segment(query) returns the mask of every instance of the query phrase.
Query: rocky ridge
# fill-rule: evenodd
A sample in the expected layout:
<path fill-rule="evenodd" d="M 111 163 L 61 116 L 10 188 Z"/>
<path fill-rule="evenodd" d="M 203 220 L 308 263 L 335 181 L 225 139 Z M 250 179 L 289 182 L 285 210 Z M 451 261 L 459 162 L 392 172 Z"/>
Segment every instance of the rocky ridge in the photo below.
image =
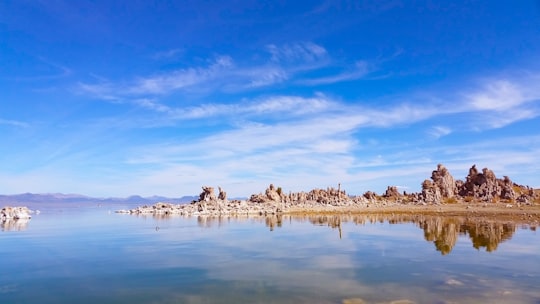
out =
<path fill-rule="evenodd" d="M 470 169 L 465 181 L 455 179 L 444 165 L 438 164 L 437 169 L 432 172 L 431 179 L 426 179 L 422 184 L 422 191 L 418 193 L 399 193 L 397 186 L 389 186 L 384 195 L 379 195 L 374 192 L 369 191 L 360 196 L 348 196 L 339 184 L 337 189 L 330 187 L 326 189 L 314 189 L 308 192 L 294 192 L 284 193 L 280 187 L 276 187 L 271 183 L 264 193 L 254 194 L 247 200 L 228 200 L 226 193 L 220 186 L 217 197 L 213 187 L 203 186 L 198 200 L 188 204 L 173 204 L 165 202 L 160 202 L 150 206 L 146 205 L 129 210 L 118 210 L 119 213 L 167 215 L 175 214 L 184 215 L 265 215 L 300 212 L 346 212 L 367 210 L 370 206 L 417 205 L 438 205 L 463 203 L 470 204 L 481 203 L 485 204 L 494 203 L 505 203 L 507 207 L 540 204 L 540 191 L 514 183 L 506 175 L 501 179 L 496 177 L 493 171 L 485 168 L 480 173 L 474 164 Z"/>

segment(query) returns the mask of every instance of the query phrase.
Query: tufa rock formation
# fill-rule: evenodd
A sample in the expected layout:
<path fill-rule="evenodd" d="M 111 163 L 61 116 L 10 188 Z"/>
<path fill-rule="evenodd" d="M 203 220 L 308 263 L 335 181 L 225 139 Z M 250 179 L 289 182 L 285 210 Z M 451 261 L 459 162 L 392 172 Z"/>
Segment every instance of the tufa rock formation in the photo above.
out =
<path fill-rule="evenodd" d="M 485 167 L 480 174 L 474 164 L 470 169 L 465 182 L 459 182 L 459 195 L 463 197 L 470 197 L 487 202 L 492 202 L 498 199 L 515 200 L 516 198 L 516 194 L 513 188 L 515 184 L 506 176 L 502 179 L 497 179 L 493 171 Z"/>
<path fill-rule="evenodd" d="M 225 191 L 220 187 L 218 187 L 219 191 L 218 199 L 224 201 L 228 200 L 227 199 L 227 195 Z"/>
<path fill-rule="evenodd" d="M 206 186 L 202 186 L 202 191 L 199 197 L 199 202 L 206 201 L 204 202 L 215 201 L 216 199 L 216 197 L 214 193 L 214 188 L 212 187 Z"/>
<path fill-rule="evenodd" d="M 388 186 L 384 196 L 385 198 L 394 199 L 394 200 L 399 198 L 401 195 L 398 190 L 396 186 Z"/>
<path fill-rule="evenodd" d="M 13 220 L 26 219 L 30 219 L 32 211 L 30 210 L 26 207 L 12 207 L 6 206 L 0 210 L 0 221 Z"/>
<path fill-rule="evenodd" d="M 431 178 L 436 187 L 438 188 L 442 196 L 446 198 L 452 198 L 456 193 L 456 187 L 455 180 L 444 165 L 438 163 L 437 170 L 433 171 Z"/>
<path fill-rule="evenodd" d="M 32 211 L 26 207 L 12 207 L 6 206 L 0 210 L 0 230 L 5 231 L 20 231 L 25 230 L 31 217 Z"/>
<path fill-rule="evenodd" d="M 485 168 L 480 173 L 475 164 L 469 169 L 469 173 L 464 181 L 460 180 L 455 180 L 444 166 L 440 164 L 432 174 L 431 180 L 425 180 L 422 185 L 422 192 L 420 197 L 425 203 L 438 204 L 444 202 L 455 202 L 459 201 L 476 202 L 497 202 L 501 200 L 505 200 L 510 203 L 515 202 L 529 204 L 532 202 L 540 199 L 540 195 L 532 189 L 528 187 L 518 185 L 512 182 L 508 176 L 498 179 L 492 170 Z"/>
<path fill-rule="evenodd" d="M 433 182 L 429 180 L 425 180 L 422 184 L 422 189 L 421 198 L 425 203 L 436 204 L 440 204 L 443 198 L 439 187 Z"/>
<path fill-rule="evenodd" d="M 437 168 L 438 169 L 432 172 L 431 180 L 425 180 L 422 184 L 422 192 L 421 196 L 426 203 L 438 204 L 441 203 L 443 198 L 450 198 L 454 197 L 457 191 L 457 187 L 454 179 L 445 166 L 441 164 L 438 164 Z"/>
<path fill-rule="evenodd" d="M 300 192 L 285 194 L 280 187 L 276 188 L 272 183 L 263 193 L 254 194 L 247 200 L 238 200 L 228 201 L 226 192 L 220 187 L 218 197 L 214 194 L 214 187 L 203 186 L 199 199 L 188 205 L 174 205 L 166 203 L 159 203 L 151 207 L 145 206 L 130 210 L 119 210 L 120 213 L 150 213 L 157 215 L 179 214 L 184 215 L 242 215 L 256 214 L 260 215 L 277 214 L 288 212 L 340 212 L 354 210 L 360 211 L 374 204 L 384 207 L 399 204 L 415 204 L 420 205 L 463 202 L 470 203 L 478 202 L 489 203 L 496 203 L 502 200 L 510 208 L 514 203 L 530 205 L 540 202 L 540 190 L 515 184 L 506 176 L 502 179 L 497 179 L 493 171 L 485 168 L 480 173 L 474 164 L 471 168 L 465 181 L 454 179 L 445 166 L 439 164 L 428 179 L 422 183 L 422 189 L 421 193 L 399 194 L 397 186 L 389 186 L 384 195 L 380 196 L 373 192 L 369 191 L 360 196 L 348 196 L 339 183 L 337 189 L 330 187 L 326 189 L 314 189 L 308 192 Z M 443 246 L 452 247 L 452 242 L 444 242 Z"/>

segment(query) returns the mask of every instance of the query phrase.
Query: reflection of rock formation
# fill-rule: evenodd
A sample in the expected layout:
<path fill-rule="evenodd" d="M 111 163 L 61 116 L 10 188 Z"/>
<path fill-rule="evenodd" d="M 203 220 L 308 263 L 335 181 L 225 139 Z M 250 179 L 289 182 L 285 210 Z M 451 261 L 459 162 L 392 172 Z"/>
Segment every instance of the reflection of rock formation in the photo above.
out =
<path fill-rule="evenodd" d="M 282 227 L 283 216 L 281 215 L 276 215 L 274 216 L 266 216 L 265 219 L 266 226 L 270 228 L 270 231 L 273 231 L 275 227 Z"/>
<path fill-rule="evenodd" d="M 213 216 L 198 216 L 197 219 L 198 226 L 202 227 L 203 228 L 210 228 L 215 226 L 216 224 L 219 228 L 225 224 L 229 221 L 229 219 L 225 217 Z"/>
<path fill-rule="evenodd" d="M 424 229 L 424 236 L 427 241 L 433 241 L 437 249 L 444 255 L 450 253 L 457 241 L 459 235 L 468 235 L 473 243 L 473 247 L 477 249 L 485 247 L 488 252 L 496 250 L 498 244 L 511 238 L 516 229 L 516 225 L 511 223 L 490 222 L 451 217 L 447 218 L 441 217 L 431 217 L 419 223 L 420 227 Z"/>
<path fill-rule="evenodd" d="M 482 219 L 459 217 L 445 217 L 422 215 L 388 214 L 366 214 L 362 215 L 325 215 L 317 216 L 293 217 L 296 219 L 305 219 L 315 225 L 327 225 L 330 227 L 340 229 L 340 238 L 341 234 L 342 223 L 349 222 L 359 225 L 388 222 L 390 224 L 415 223 L 424 230 L 424 237 L 426 241 L 433 242 L 437 251 L 444 255 L 449 254 L 455 246 L 460 235 L 468 235 L 473 243 L 473 247 L 477 249 L 485 247 L 488 252 L 496 250 L 499 243 L 503 242 L 510 239 L 516 230 L 516 225 L 512 223 L 489 221 Z M 533 230 L 537 227 L 529 227 Z"/>
<path fill-rule="evenodd" d="M 454 218 L 430 217 L 418 223 L 420 227 L 424 230 L 424 236 L 427 241 L 433 241 L 438 251 L 445 255 L 451 252 L 457 241 L 460 230 L 460 222 L 458 219 Z"/>
<path fill-rule="evenodd" d="M 321 225 L 326 225 L 332 228 L 340 228 L 341 226 L 342 216 L 336 215 L 322 215 L 318 216 L 308 216 L 308 220 L 313 224 L 323 226 Z"/>
<path fill-rule="evenodd" d="M 342 216 L 336 215 L 321 215 L 319 216 L 310 216 L 309 219 L 310 222 L 315 225 L 326 225 L 332 228 L 332 229 L 336 229 L 337 228 L 339 232 L 339 237 L 341 240 L 342 236 L 342 228 L 341 224 L 342 220 Z"/>
<path fill-rule="evenodd" d="M 26 230 L 27 226 L 29 222 L 29 219 L 21 219 L 15 220 L 11 219 L 7 219 L 3 221 L 0 221 L 0 226 L 2 231 L 21 231 Z"/>
<path fill-rule="evenodd" d="M 486 247 L 486 251 L 490 252 L 496 250 L 499 243 L 503 242 L 510 239 L 514 233 L 516 229 L 516 225 L 511 223 L 470 223 L 462 226 L 462 232 L 467 233 L 472 241 L 474 248 L 479 249 L 482 247 Z"/>
<path fill-rule="evenodd" d="M 472 243 L 472 247 L 479 249 L 484 248 L 489 252 L 496 250 L 499 244 L 511 239 L 518 226 L 511 222 L 489 221 L 484 218 L 480 218 L 456 216 L 449 217 L 429 215 L 411 214 L 374 214 L 324 215 L 288 215 L 280 214 L 261 216 L 198 216 L 197 221 L 199 226 L 203 228 L 219 227 L 234 222 L 249 221 L 266 225 L 270 231 L 284 226 L 288 222 L 305 222 L 320 226 L 326 226 L 339 231 L 339 237 L 342 239 L 343 225 L 349 222 L 355 225 L 361 225 L 382 223 L 397 224 L 414 223 L 423 230 L 425 240 L 433 243 L 437 251 L 444 255 L 449 254 L 456 245 L 460 236 L 468 236 Z M 535 231 L 535 225 L 524 226 Z M 20 229 L 12 225 L 10 229 Z"/>

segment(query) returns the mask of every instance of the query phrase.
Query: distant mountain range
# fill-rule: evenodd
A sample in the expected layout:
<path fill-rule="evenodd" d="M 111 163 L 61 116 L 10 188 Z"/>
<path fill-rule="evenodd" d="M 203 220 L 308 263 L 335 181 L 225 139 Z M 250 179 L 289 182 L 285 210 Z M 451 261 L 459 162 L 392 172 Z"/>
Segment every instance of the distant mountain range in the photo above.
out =
<path fill-rule="evenodd" d="M 124 198 L 98 198 L 75 194 L 49 193 L 44 194 L 22 193 L 24 194 L 8 195 L 0 195 L 0 204 L 5 205 L 5 204 L 26 203 L 79 203 L 86 202 L 109 203 L 127 203 L 150 204 L 158 202 L 164 202 L 175 203 L 177 204 L 190 202 L 194 200 L 198 200 L 199 196 L 185 196 L 178 198 L 171 198 L 159 196 L 143 197 L 135 195 Z"/>

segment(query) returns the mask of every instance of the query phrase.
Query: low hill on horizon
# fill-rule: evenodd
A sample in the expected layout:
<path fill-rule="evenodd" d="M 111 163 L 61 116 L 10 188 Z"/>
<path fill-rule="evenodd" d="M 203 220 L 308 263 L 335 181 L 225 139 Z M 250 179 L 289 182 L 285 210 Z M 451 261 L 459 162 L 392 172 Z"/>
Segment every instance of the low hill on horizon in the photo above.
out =
<path fill-rule="evenodd" d="M 77 203 L 86 202 L 109 203 L 130 203 L 151 204 L 162 201 L 173 203 L 186 203 L 198 199 L 198 196 L 183 196 L 179 198 L 173 198 L 158 196 L 143 197 L 138 195 L 134 195 L 127 197 L 119 197 L 99 198 L 76 194 L 50 193 L 43 193 L 39 194 L 31 193 L 21 193 L 23 194 L 5 195 L 0 195 L 0 204 L 4 205 L 7 204 L 32 203 Z"/>

